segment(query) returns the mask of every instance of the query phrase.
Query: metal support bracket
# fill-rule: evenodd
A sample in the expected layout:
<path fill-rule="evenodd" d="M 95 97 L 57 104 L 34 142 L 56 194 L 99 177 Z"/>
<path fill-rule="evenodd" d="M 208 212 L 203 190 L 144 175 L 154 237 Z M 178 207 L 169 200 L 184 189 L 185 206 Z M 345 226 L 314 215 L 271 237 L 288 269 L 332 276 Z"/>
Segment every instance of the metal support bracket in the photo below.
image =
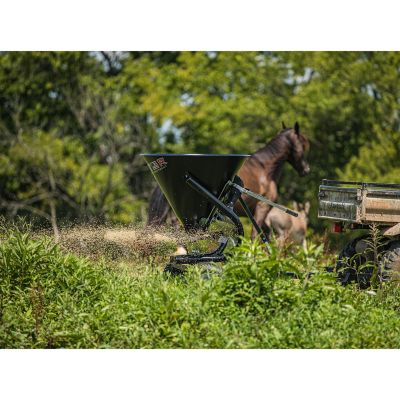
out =
<path fill-rule="evenodd" d="M 228 183 L 242 193 L 243 193 L 258 200 L 278 209 L 286 213 L 295 217 L 298 217 L 298 213 L 290 209 L 272 201 L 266 198 L 265 197 L 251 191 L 238 185 L 233 182 L 229 181 Z"/>

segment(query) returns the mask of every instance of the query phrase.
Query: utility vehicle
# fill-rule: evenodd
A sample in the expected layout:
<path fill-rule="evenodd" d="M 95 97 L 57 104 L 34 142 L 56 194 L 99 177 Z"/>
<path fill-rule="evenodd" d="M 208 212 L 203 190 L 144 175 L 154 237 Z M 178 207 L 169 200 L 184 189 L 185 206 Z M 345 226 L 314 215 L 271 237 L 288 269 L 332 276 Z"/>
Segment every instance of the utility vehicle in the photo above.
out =
<path fill-rule="evenodd" d="M 319 189 L 319 204 L 318 217 L 334 221 L 333 231 L 339 233 L 350 230 L 358 229 L 363 231 L 360 235 L 347 243 L 339 254 L 336 266 L 336 271 L 340 280 L 343 284 L 356 282 L 362 287 L 368 287 L 375 276 L 382 281 L 400 278 L 400 184 L 390 184 L 331 180 L 323 179 Z"/>

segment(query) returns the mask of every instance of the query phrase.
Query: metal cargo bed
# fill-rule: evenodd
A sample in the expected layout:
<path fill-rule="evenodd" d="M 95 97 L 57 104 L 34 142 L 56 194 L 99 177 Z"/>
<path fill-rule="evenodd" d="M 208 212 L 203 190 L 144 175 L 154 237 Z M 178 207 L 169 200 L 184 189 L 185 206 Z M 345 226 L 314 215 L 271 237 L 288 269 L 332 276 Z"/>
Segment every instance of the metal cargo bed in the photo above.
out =
<path fill-rule="evenodd" d="M 394 225 L 400 223 L 400 184 L 388 184 L 329 180 L 323 179 L 319 189 L 319 204 L 318 217 L 323 218 L 365 225 L 375 223 L 381 225 Z"/>

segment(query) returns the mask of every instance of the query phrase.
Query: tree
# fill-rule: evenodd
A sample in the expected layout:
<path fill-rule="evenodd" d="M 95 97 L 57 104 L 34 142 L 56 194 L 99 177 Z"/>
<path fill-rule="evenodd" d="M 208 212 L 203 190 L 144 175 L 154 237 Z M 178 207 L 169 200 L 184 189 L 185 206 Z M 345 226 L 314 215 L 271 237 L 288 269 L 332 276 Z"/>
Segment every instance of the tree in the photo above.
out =
<path fill-rule="evenodd" d="M 0 183 L 1 187 L 0 208 L 11 217 L 20 214 L 34 215 L 50 222 L 56 235 L 58 230 L 57 220 L 87 220 L 93 218 L 103 220 L 129 222 L 142 211 L 143 201 L 134 197 L 130 189 L 130 180 L 143 166 L 137 162 L 138 155 L 143 149 L 143 144 L 148 142 L 148 136 L 140 121 L 141 117 L 119 106 L 118 100 L 121 91 L 118 86 L 118 77 L 115 70 L 110 74 L 99 56 L 86 53 L 4 53 L 0 58 L 0 93 L 0 167 Z"/>
<path fill-rule="evenodd" d="M 392 52 L 171 52 L 95 53 L 28 53 L 1 53 L 0 59 L 0 161 L 1 209 L 13 215 L 17 202 L 23 203 L 25 208 L 19 207 L 18 213 L 30 206 L 47 214 L 47 219 L 95 218 L 126 222 L 140 217 L 154 182 L 140 155 L 144 152 L 250 153 L 265 145 L 280 129 L 282 120 L 290 127 L 297 120 L 311 142 L 309 158 L 312 173 L 306 178 L 298 179 L 292 168 L 286 168 L 280 186 L 281 202 L 312 200 L 311 218 L 314 228 L 321 226 L 316 219 L 317 188 L 322 178 L 362 177 L 367 180 L 395 180 L 398 163 L 400 81 L 399 77 L 400 53 Z"/>

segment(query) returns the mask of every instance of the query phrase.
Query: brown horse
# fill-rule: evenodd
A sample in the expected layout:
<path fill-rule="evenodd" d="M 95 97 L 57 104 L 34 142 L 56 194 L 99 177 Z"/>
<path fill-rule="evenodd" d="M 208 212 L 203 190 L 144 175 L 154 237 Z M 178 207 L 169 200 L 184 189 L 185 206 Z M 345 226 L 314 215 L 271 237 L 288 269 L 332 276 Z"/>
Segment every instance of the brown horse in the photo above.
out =
<path fill-rule="evenodd" d="M 246 188 L 267 198 L 272 201 L 276 202 L 278 195 L 278 183 L 281 176 L 284 164 L 286 161 L 293 166 L 300 176 L 306 176 L 310 171 L 310 167 L 305 157 L 309 147 L 309 143 L 306 137 L 300 133 L 300 128 L 298 123 L 296 122 L 293 128 L 286 129 L 283 124 L 283 130 L 278 133 L 267 145 L 256 152 L 247 160 L 239 172 L 239 176 L 242 180 Z M 251 197 L 245 195 L 244 200 L 251 210 L 258 225 L 266 232 L 270 231 L 265 223 L 266 216 L 272 207 Z M 245 216 L 244 211 L 238 203 L 237 214 Z M 258 234 L 253 227 L 252 234 L 252 240 Z"/>
<path fill-rule="evenodd" d="M 294 168 L 300 176 L 305 176 L 311 171 L 305 157 L 310 144 L 307 139 L 300 131 L 299 125 L 296 121 L 294 128 L 286 128 L 283 124 L 283 129 L 264 147 L 253 154 L 244 164 L 239 172 L 239 176 L 242 180 L 245 187 L 252 191 L 262 195 L 275 202 L 278 195 L 278 184 L 285 161 L 289 162 Z M 166 222 L 170 206 L 158 186 L 153 193 L 150 200 L 148 224 L 160 224 Z M 269 230 L 265 222 L 266 217 L 271 207 L 250 197 L 245 195 L 244 199 L 252 212 L 257 223 L 266 233 Z M 245 215 L 242 208 L 239 204 L 235 211 L 240 215 Z M 252 235 L 253 240 L 258 233 L 253 228 Z"/>

